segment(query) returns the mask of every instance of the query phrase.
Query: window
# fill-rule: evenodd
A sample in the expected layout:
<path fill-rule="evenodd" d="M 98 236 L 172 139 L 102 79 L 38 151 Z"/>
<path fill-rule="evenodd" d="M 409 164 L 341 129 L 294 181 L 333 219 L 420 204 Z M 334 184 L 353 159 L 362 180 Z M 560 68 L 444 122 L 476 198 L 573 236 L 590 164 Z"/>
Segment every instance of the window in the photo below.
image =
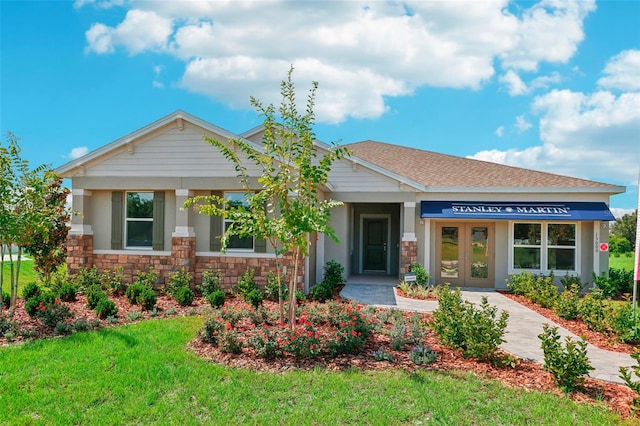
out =
<path fill-rule="evenodd" d="M 125 229 L 126 247 L 131 248 L 151 248 L 153 241 L 153 216 L 154 196 L 154 192 L 127 192 L 126 197 L 126 224 Z"/>
<path fill-rule="evenodd" d="M 577 224 L 573 223 L 513 223 L 513 237 L 512 241 L 513 259 L 513 269 L 533 270 L 547 272 L 558 270 L 563 271 L 577 271 L 577 244 L 576 240 L 577 230 Z"/>
<path fill-rule="evenodd" d="M 253 237 L 240 237 L 235 235 L 230 237 L 227 245 L 227 249 L 236 250 L 254 250 L 254 241 Z M 228 209 L 229 208 L 248 207 L 245 192 L 225 192 L 224 196 L 227 202 Z M 224 232 L 234 224 L 232 220 L 224 219 Z"/>

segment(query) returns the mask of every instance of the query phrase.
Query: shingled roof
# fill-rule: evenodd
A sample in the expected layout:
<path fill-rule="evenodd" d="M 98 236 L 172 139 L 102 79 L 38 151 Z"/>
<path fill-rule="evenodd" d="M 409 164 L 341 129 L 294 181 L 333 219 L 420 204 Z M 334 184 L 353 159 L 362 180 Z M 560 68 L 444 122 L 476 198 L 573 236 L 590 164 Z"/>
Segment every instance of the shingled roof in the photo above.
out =
<path fill-rule="evenodd" d="M 621 192 L 620 186 L 504 165 L 485 161 L 459 157 L 391 144 L 368 140 L 344 145 L 351 150 L 354 156 L 429 187 L 454 188 L 465 187 L 486 188 L 563 188 L 611 190 L 611 194 Z"/>

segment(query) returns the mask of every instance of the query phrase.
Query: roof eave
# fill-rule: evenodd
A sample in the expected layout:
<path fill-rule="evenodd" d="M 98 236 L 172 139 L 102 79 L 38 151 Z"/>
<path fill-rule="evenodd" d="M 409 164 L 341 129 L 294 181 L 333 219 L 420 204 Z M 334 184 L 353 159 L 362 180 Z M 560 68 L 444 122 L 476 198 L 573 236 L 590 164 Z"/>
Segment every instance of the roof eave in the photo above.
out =
<path fill-rule="evenodd" d="M 432 186 L 428 188 L 428 192 L 444 193 L 447 192 L 472 193 L 488 192 L 495 193 L 582 193 L 587 193 L 608 194 L 613 195 L 626 192 L 626 186 L 612 186 L 606 187 L 434 187 Z"/>

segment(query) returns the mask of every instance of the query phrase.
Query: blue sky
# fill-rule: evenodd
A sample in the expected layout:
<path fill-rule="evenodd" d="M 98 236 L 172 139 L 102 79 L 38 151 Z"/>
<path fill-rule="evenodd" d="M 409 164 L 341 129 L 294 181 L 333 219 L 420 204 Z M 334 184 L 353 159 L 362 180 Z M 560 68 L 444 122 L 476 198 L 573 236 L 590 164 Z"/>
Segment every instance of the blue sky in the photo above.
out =
<path fill-rule="evenodd" d="M 628 212 L 637 207 L 640 160 L 640 1 L 420 1 L 395 2 L 323 1 L 187 1 L 183 2 L 106 0 L 48 1 L 0 1 L 0 130 L 4 136 L 8 130 L 20 137 L 24 156 L 34 166 L 44 163 L 58 166 L 89 150 L 93 150 L 180 108 L 230 131 L 240 133 L 261 123 L 247 101 L 251 94 L 267 103 L 279 101 L 279 85 L 291 63 L 295 68 L 294 77 L 302 99 L 311 81 L 319 81 L 316 134 L 320 140 L 347 143 L 370 139 L 627 186 L 627 193 L 611 197 L 613 214 Z"/>

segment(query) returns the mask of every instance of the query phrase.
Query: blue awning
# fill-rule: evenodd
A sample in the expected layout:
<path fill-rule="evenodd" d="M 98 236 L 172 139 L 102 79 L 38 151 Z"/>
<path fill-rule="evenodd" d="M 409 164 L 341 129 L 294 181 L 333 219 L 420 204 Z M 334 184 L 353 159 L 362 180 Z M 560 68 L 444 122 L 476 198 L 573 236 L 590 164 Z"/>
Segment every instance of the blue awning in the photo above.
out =
<path fill-rule="evenodd" d="M 573 221 L 615 221 L 614 217 L 605 203 L 599 202 L 471 202 L 434 201 L 421 201 L 421 218 L 449 218 L 472 219 L 519 220 L 550 220 Z"/>

